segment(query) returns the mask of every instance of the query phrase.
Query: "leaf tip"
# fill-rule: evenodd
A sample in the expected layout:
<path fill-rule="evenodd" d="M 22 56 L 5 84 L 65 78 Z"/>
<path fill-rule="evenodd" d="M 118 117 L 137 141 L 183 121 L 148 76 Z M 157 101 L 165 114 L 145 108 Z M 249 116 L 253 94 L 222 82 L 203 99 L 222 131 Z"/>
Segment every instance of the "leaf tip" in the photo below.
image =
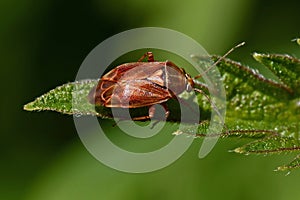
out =
<path fill-rule="evenodd" d="M 28 103 L 23 106 L 23 110 L 27 111 L 31 111 L 35 110 L 34 103 L 35 102 L 31 102 L 29 103 Z"/>
<path fill-rule="evenodd" d="M 283 165 L 284 166 L 280 166 L 273 170 L 276 172 L 281 171 L 285 171 L 289 168 L 287 166 Z"/>
<path fill-rule="evenodd" d="M 262 58 L 263 58 L 263 54 L 262 54 L 255 52 L 252 54 L 252 56 L 256 61 L 261 62 Z"/>
<path fill-rule="evenodd" d="M 239 147 L 237 148 L 236 148 L 230 152 L 233 152 L 237 153 L 242 154 L 246 152 L 244 149 L 245 148 Z"/>
<path fill-rule="evenodd" d="M 280 166 L 273 170 L 276 172 L 280 172 L 278 171 L 285 172 L 286 170 L 287 172 L 285 175 L 286 176 L 290 175 L 291 171 L 288 171 L 287 171 L 288 169 L 290 168 L 285 165 L 281 166 Z"/>
<path fill-rule="evenodd" d="M 290 41 L 295 42 L 299 45 L 300 45 L 300 38 L 295 38 Z"/>

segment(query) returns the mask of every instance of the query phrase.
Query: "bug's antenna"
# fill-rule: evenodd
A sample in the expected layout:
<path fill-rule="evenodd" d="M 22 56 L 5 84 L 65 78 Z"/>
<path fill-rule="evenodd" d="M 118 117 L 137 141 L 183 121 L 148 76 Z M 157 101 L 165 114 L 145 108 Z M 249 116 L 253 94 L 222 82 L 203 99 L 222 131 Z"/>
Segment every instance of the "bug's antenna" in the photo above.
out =
<path fill-rule="evenodd" d="M 225 133 L 228 134 L 229 132 L 229 131 L 225 123 L 225 119 L 224 121 L 223 117 L 217 108 L 217 107 L 212 101 L 208 95 L 203 91 L 197 88 L 194 88 L 194 90 L 202 94 L 209 102 L 212 106 L 214 110 L 215 110 L 221 121 L 224 126 L 225 130 Z M 214 67 L 218 64 L 226 57 L 232 52 L 236 49 L 244 45 L 245 43 L 246 42 L 242 42 L 232 48 L 228 51 L 221 57 L 212 65 L 206 69 L 203 73 L 204 74 L 205 74 Z M 196 76 L 193 78 L 195 79 L 199 78 L 203 75 L 201 74 L 200 74 Z M 194 82 L 196 82 L 195 80 Z M 200 85 L 199 83 L 198 85 Z"/>
<path fill-rule="evenodd" d="M 236 49 L 246 44 L 244 43 L 246 42 L 242 42 L 232 48 L 228 51 L 221 57 L 212 65 L 203 72 L 203 74 L 205 74 L 210 70 L 218 64 L 231 53 Z M 194 79 L 198 79 L 198 78 L 202 77 L 202 74 L 200 74 L 196 76 L 195 75 Z"/>

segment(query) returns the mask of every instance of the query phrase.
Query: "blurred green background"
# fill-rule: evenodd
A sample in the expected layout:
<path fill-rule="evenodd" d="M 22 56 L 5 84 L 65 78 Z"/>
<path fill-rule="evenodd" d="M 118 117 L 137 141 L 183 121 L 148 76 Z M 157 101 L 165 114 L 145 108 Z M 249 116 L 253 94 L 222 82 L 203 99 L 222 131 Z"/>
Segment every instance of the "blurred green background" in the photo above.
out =
<path fill-rule="evenodd" d="M 79 140 L 73 122 L 72 117 L 51 112 L 26 112 L 22 110 L 23 105 L 52 88 L 75 79 L 76 73 L 85 56 L 102 41 L 115 34 L 128 29 L 144 26 L 153 26 L 169 28 L 179 31 L 195 39 L 206 48 L 209 53 L 222 54 L 237 43 L 245 40 L 248 45 L 235 51 L 230 57 L 248 64 L 254 64 L 249 54 L 255 51 L 278 53 L 288 53 L 299 56 L 300 47 L 289 41 L 299 35 L 300 20 L 299 1 L 293 0 L 280 1 L 230 0 L 150 1 L 117 0 L 105 1 L 61 1 L 55 0 L 33 1 L 1 0 L 0 5 L 0 17 L 1 29 L 0 33 L 1 81 L 1 132 L 0 199 L 6 200 L 19 199 L 33 200 L 88 199 L 236 199 L 296 199 L 300 197 L 300 190 L 298 186 L 300 170 L 294 171 L 289 176 L 271 171 L 277 166 L 293 158 L 287 155 L 285 160 L 278 156 L 244 156 L 226 152 L 244 142 L 239 140 L 220 140 L 211 153 L 203 159 L 198 159 L 197 155 L 201 140 L 196 141 L 184 155 L 172 165 L 161 170 L 146 174 L 129 174 L 113 170 L 101 164 L 89 154 Z"/>

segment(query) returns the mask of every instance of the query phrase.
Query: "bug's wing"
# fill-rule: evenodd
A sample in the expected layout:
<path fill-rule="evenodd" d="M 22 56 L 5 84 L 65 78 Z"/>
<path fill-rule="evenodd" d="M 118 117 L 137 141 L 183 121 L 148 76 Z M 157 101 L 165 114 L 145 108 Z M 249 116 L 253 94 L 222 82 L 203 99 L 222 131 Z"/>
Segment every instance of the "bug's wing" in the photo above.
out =
<path fill-rule="evenodd" d="M 107 107 L 112 107 L 135 108 L 148 106 L 164 102 L 173 97 L 167 89 L 162 87 L 148 80 L 132 80 L 128 81 L 119 82 L 116 84 L 112 85 L 104 91 L 102 93 L 102 100 L 104 100 L 104 105 Z"/>
<path fill-rule="evenodd" d="M 140 80 L 146 79 L 153 75 L 158 76 L 162 76 L 164 72 L 165 64 L 164 62 L 148 62 L 150 63 L 144 62 L 138 62 L 134 63 L 128 63 L 120 65 L 103 76 L 102 79 L 107 80 L 117 81 L 121 80 L 124 81 L 129 80 L 127 81 L 139 79 Z"/>

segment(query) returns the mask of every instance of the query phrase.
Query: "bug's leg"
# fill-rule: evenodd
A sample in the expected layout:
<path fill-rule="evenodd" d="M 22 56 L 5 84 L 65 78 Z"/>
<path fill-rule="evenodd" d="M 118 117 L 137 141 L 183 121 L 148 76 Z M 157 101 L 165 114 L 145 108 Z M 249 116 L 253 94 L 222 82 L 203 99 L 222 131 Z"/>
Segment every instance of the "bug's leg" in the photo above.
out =
<path fill-rule="evenodd" d="M 153 118 L 154 118 L 156 109 L 154 104 L 153 106 L 152 104 L 152 106 L 150 106 L 148 111 L 149 115 L 147 116 L 133 117 L 132 120 L 138 121 L 147 120 Z M 161 103 L 160 105 L 164 108 L 165 112 L 165 119 L 167 119 L 170 113 L 170 111 L 169 111 L 167 106 L 166 103 Z"/>
<path fill-rule="evenodd" d="M 131 118 L 134 120 L 138 121 L 150 119 L 154 117 L 156 108 L 155 109 L 155 105 L 153 105 L 149 107 L 148 114 L 149 112 L 148 116 L 143 116 Z"/>
<path fill-rule="evenodd" d="M 153 118 L 155 114 L 155 109 L 156 111 L 155 105 L 151 105 L 153 106 L 150 106 L 148 111 L 149 115 L 149 118 Z"/>
<path fill-rule="evenodd" d="M 159 105 L 162 105 L 165 111 L 165 119 L 167 119 L 170 113 L 170 111 L 169 111 L 166 103 L 162 103 Z"/>
<path fill-rule="evenodd" d="M 167 119 L 170 113 L 170 111 L 169 111 L 166 103 L 161 103 L 160 105 L 164 108 L 165 112 L 165 121 Z M 152 118 L 154 117 L 155 111 L 155 105 L 152 105 L 149 109 L 149 117 Z"/>
<path fill-rule="evenodd" d="M 192 107 L 188 101 L 182 98 L 177 97 L 177 99 L 180 103 L 181 104 L 185 107 L 185 108 L 190 110 L 190 114 L 194 115 L 195 117 L 199 117 L 199 112 L 196 111 L 195 108 Z"/>
<path fill-rule="evenodd" d="M 207 94 L 203 91 L 197 88 L 194 88 L 194 90 L 202 94 L 209 102 L 210 103 L 217 114 L 222 122 L 226 131 L 226 134 L 230 133 L 229 132 L 227 127 L 225 123 L 225 121 L 221 114 L 214 103 L 213 103 Z"/>
<path fill-rule="evenodd" d="M 148 62 L 154 62 L 154 57 L 152 52 L 147 52 L 137 61 L 140 62 L 145 58 L 148 57 L 148 60 L 147 58 Z"/>
<path fill-rule="evenodd" d="M 170 113 L 170 111 L 169 111 L 167 106 L 166 103 L 161 103 L 160 105 L 164 108 L 165 112 L 165 119 L 166 121 Z M 149 109 L 149 114 L 150 118 L 153 118 L 155 113 L 155 105 L 152 105 Z M 156 121 L 152 124 L 151 128 L 154 128 L 155 125 L 161 121 L 158 120 Z"/>
<path fill-rule="evenodd" d="M 151 117 L 149 115 L 145 116 L 133 117 L 132 120 L 137 121 L 149 120 Z M 150 108 L 149 109 L 150 111 Z"/>

